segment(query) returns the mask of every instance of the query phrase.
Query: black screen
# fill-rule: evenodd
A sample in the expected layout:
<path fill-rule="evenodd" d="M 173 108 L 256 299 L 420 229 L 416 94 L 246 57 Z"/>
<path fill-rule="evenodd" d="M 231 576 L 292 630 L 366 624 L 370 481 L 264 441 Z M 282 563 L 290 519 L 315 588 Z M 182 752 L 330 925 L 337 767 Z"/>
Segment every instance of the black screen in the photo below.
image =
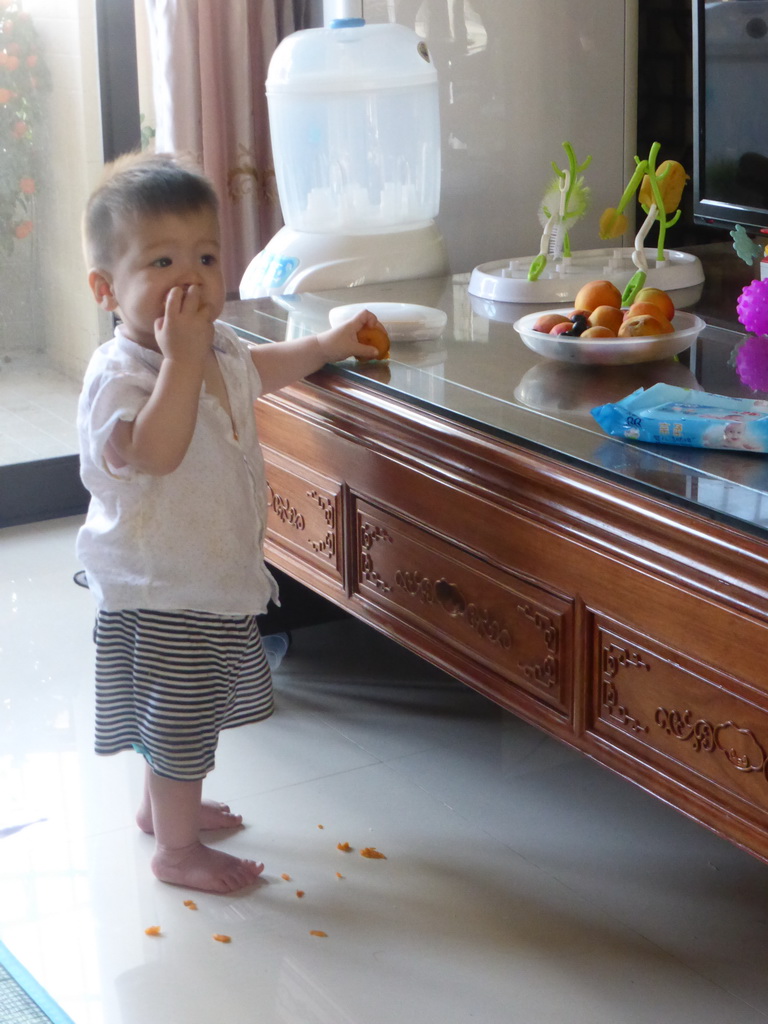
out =
<path fill-rule="evenodd" d="M 693 212 L 696 223 L 729 226 L 741 224 L 748 228 L 768 228 L 768 0 L 693 0 L 694 141 Z"/>

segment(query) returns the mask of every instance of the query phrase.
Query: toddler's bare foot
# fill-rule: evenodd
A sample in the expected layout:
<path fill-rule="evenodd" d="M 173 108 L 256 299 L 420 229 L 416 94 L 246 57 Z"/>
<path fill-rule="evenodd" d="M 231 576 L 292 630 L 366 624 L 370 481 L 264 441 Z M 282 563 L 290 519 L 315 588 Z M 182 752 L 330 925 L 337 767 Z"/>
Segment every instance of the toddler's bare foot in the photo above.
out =
<path fill-rule="evenodd" d="M 211 830 L 239 828 L 242 824 L 242 815 L 234 814 L 226 804 L 210 800 L 203 800 L 200 807 L 199 828 L 203 830 Z M 136 820 L 140 828 L 148 834 L 154 834 L 154 830 L 152 818 L 151 809 L 147 804 L 143 804 L 137 813 Z"/>
<path fill-rule="evenodd" d="M 200 829 L 205 830 L 228 829 L 241 827 L 243 820 L 242 815 L 233 813 L 227 804 L 209 800 L 203 800 L 200 809 Z"/>
<path fill-rule="evenodd" d="M 168 883 L 214 893 L 229 893 L 255 883 L 264 869 L 264 864 L 238 858 L 220 851 L 196 843 L 179 850 L 157 849 L 152 860 L 152 871 L 158 879 Z"/>

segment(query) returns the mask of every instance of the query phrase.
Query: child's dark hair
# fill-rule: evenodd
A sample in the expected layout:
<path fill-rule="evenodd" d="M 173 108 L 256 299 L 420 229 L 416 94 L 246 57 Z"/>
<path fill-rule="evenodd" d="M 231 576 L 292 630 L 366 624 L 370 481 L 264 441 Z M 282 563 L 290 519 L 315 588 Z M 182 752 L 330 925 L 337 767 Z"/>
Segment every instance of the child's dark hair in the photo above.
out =
<path fill-rule="evenodd" d="M 208 208 L 218 212 L 218 198 L 211 182 L 190 164 L 173 154 L 151 154 L 140 152 L 120 157 L 106 167 L 104 177 L 89 199 L 83 219 L 83 237 L 86 259 L 90 267 L 109 267 L 115 255 L 114 244 L 119 231 L 130 219 L 167 214 L 183 214 Z"/>

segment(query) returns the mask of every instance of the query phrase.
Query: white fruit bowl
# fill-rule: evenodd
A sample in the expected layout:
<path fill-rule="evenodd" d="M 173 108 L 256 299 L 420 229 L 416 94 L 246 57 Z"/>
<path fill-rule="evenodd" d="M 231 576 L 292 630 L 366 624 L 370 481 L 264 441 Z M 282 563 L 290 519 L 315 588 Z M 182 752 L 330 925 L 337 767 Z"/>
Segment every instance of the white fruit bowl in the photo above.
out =
<path fill-rule="evenodd" d="M 548 313 L 557 313 L 569 316 L 574 310 L 561 308 L 541 311 L 527 315 L 517 320 L 513 325 L 526 346 L 538 354 L 550 359 L 579 364 L 610 365 L 622 365 L 666 359 L 677 355 L 690 347 L 707 324 L 696 315 L 680 311 L 673 316 L 672 324 L 675 329 L 674 333 L 654 336 L 627 338 L 583 338 L 548 334 L 532 330 L 539 317 Z"/>

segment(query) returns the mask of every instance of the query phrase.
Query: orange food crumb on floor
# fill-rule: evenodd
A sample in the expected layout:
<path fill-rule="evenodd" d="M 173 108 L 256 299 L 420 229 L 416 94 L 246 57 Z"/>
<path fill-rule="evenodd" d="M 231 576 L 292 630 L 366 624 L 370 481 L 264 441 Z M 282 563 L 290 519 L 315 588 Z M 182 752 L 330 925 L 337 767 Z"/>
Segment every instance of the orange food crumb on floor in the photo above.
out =
<path fill-rule="evenodd" d="M 302 897 L 306 894 L 303 890 L 297 890 L 295 895 L 299 898 L 304 898 Z"/>
<path fill-rule="evenodd" d="M 286 881 L 290 881 L 291 880 L 291 876 L 287 873 L 281 873 L 281 878 Z"/>
<path fill-rule="evenodd" d="M 318 829 L 324 829 L 324 825 L 320 824 L 317 825 Z"/>
<path fill-rule="evenodd" d="M 336 875 L 337 879 L 343 879 L 344 877 L 341 873 L 337 872 L 336 871 Z"/>
<path fill-rule="evenodd" d="M 326 932 L 319 930 L 311 930 L 309 934 L 318 937 L 328 937 Z"/>
<path fill-rule="evenodd" d="M 231 943 L 231 937 L 227 935 L 217 933 L 212 936 L 215 941 L 223 943 Z"/>
<path fill-rule="evenodd" d="M 341 842 L 337 844 L 337 850 L 344 852 L 350 852 L 352 848 L 349 843 L 345 841 L 346 842 Z"/>
<path fill-rule="evenodd" d="M 161 933 L 161 928 L 159 925 L 155 925 L 149 927 L 145 929 L 145 934 L 149 936 L 159 936 Z"/>
<path fill-rule="evenodd" d="M 385 855 L 379 851 L 374 847 L 368 847 L 361 849 L 360 854 L 364 857 L 370 859 L 387 859 Z"/>
<path fill-rule="evenodd" d="M 196 903 L 192 900 L 185 900 L 183 904 L 186 907 L 191 910 L 197 910 L 198 908 Z"/>

